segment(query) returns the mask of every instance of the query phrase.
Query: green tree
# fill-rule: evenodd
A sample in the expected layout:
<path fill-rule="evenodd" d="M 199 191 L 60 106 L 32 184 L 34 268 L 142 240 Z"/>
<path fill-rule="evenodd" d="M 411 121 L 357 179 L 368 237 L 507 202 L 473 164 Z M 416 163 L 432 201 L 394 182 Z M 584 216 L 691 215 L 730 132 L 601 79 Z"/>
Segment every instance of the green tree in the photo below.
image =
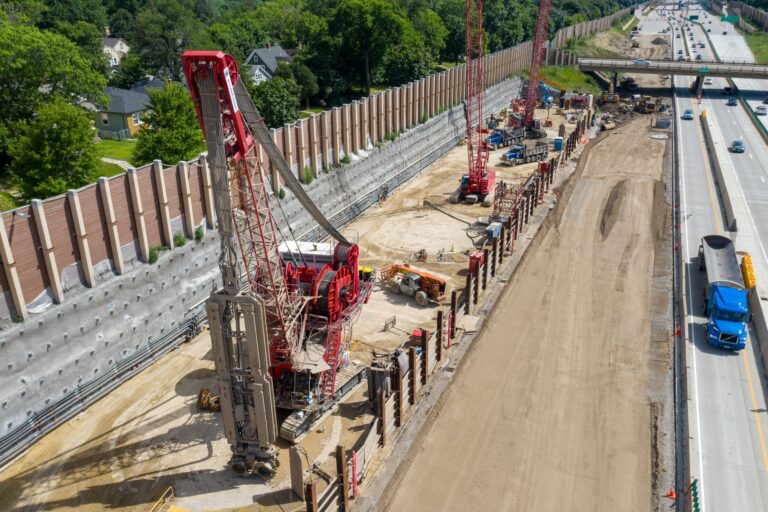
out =
<path fill-rule="evenodd" d="M 129 53 L 121 59 L 120 63 L 110 77 L 109 82 L 110 86 L 126 89 L 130 89 L 137 82 L 146 78 L 147 72 L 141 57 L 134 53 Z"/>
<path fill-rule="evenodd" d="M 66 37 L 80 48 L 82 55 L 91 62 L 91 66 L 93 70 L 106 76 L 109 71 L 109 64 L 108 59 L 103 51 L 102 34 L 101 30 L 94 25 L 84 21 L 79 21 L 75 22 L 56 22 L 54 31 Z"/>
<path fill-rule="evenodd" d="M 131 161 L 136 165 L 142 165 L 157 159 L 171 163 L 190 159 L 203 149 L 203 138 L 189 93 L 180 83 L 169 83 L 162 89 L 146 89 L 150 99 L 149 111 L 144 118 L 144 125 L 138 134 L 138 138 Z"/>
<path fill-rule="evenodd" d="M 370 92 L 372 70 L 376 69 L 381 63 L 389 48 L 398 44 L 409 22 L 399 5 L 386 0 L 342 0 L 329 23 L 329 29 L 332 34 L 337 34 L 341 42 L 340 53 L 351 69 L 357 69 L 364 84 L 366 93 Z"/>
<path fill-rule="evenodd" d="M 111 14 L 109 21 L 109 27 L 113 36 L 122 38 L 129 42 L 133 41 L 134 21 L 134 17 L 128 10 L 121 8 Z"/>
<path fill-rule="evenodd" d="M 40 105 L 59 97 L 77 105 L 83 98 L 98 105 L 102 104 L 106 99 L 102 91 L 107 82 L 104 76 L 94 71 L 75 44 L 62 36 L 25 25 L 0 22 L 0 106 L 3 121 L 8 121 L 29 118 Z"/>
<path fill-rule="evenodd" d="M 382 67 L 386 81 L 392 85 L 399 85 L 419 78 L 429 74 L 432 70 L 434 63 L 431 53 L 418 33 L 410 27 L 405 33 L 402 40 L 396 45 L 389 48 L 384 57 Z"/>
<path fill-rule="evenodd" d="M 19 190 L 22 200 L 42 199 L 66 192 L 69 188 L 79 188 L 94 180 L 98 174 L 99 164 L 95 146 L 93 142 L 94 134 L 91 118 L 85 111 L 59 98 L 39 108 L 35 117 L 30 121 L 19 121 L 14 130 L 16 134 L 8 148 L 8 152 L 13 159 L 9 169 L 12 182 Z"/>
<path fill-rule="evenodd" d="M 428 50 L 433 60 L 437 60 L 446 45 L 446 39 L 448 35 L 448 31 L 445 26 L 439 15 L 430 9 L 423 9 L 414 16 L 412 23 L 415 30 L 423 39 L 423 44 Z"/>
<path fill-rule="evenodd" d="M 292 61 L 292 62 L 279 64 L 274 76 L 288 79 L 292 79 L 297 83 L 300 88 L 300 97 L 308 109 L 310 99 L 319 92 L 319 87 L 314 73 L 303 63 L 299 61 Z"/>
<path fill-rule="evenodd" d="M 40 23 L 47 8 L 41 0 L 8 0 L 0 4 L 0 20 L 6 20 L 12 22 L 20 22 L 34 24 Z"/>
<path fill-rule="evenodd" d="M 244 61 L 252 50 L 266 45 L 267 39 L 266 33 L 260 20 L 255 16 L 253 11 L 238 10 L 228 12 L 216 22 L 211 25 L 209 29 L 210 36 L 216 45 L 224 51 L 231 54 L 240 62 Z"/>
<path fill-rule="evenodd" d="M 447 31 L 446 35 L 445 44 L 440 56 L 440 60 L 455 62 L 462 60 L 465 52 L 465 0 L 438 0 L 437 11 Z"/>
<path fill-rule="evenodd" d="M 133 41 L 148 67 L 179 81 L 182 75 L 180 59 L 181 53 L 187 49 L 208 49 L 214 46 L 204 24 L 197 19 L 187 0 L 150 0 L 149 5 L 137 14 Z"/>
<path fill-rule="evenodd" d="M 84 21 L 99 27 L 104 27 L 107 22 L 107 12 L 101 0 L 45 0 L 47 8 L 43 14 L 42 25 L 47 28 L 53 27 L 59 22 L 63 22 L 74 23 L 80 21 Z"/>
<path fill-rule="evenodd" d="M 275 77 L 256 85 L 248 85 L 249 91 L 259 112 L 269 128 L 276 128 L 295 121 L 298 117 L 298 111 L 300 103 L 300 88 L 292 78 Z"/>

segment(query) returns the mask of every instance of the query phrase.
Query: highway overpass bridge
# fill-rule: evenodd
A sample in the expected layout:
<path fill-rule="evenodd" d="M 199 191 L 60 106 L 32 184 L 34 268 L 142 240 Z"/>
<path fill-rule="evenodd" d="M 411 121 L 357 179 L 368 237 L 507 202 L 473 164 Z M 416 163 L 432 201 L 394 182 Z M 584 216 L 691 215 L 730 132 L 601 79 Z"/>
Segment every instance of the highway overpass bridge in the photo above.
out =
<path fill-rule="evenodd" d="M 597 71 L 608 73 L 658 74 L 690 76 L 705 76 L 735 78 L 753 78 L 768 79 L 768 65 L 764 65 L 749 63 L 725 62 L 691 61 L 665 61 L 634 59 L 616 59 L 580 58 L 577 65 L 581 71 Z"/>

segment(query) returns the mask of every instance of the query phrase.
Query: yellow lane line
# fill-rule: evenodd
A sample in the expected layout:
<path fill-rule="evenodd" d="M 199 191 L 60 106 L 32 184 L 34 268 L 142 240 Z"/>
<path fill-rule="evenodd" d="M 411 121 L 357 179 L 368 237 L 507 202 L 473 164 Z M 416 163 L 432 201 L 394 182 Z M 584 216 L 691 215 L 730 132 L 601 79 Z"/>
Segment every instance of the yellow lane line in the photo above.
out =
<path fill-rule="evenodd" d="M 762 452 L 765 470 L 768 472 L 768 455 L 766 450 L 766 446 L 759 415 L 758 412 L 758 407 L 756 397 L 753 386 L 747 355 L 747 350 L 742 351 L 745 368 L 746 368 L 748 384 L 752 401 L 755 420 L 757 424 L 758 434 L 762 449 Z"/>
<path fill-rule="evenodd" d="M 765 470 L 768 471 L 768 451 L 766 448 L 765 438 L 763 434 L 757 403 L 747 356 L 749 345 L 742 352 L 753 408 L 758 434 L 760 442 Z M 717 234 L 721 234 L 721 219 L 720 210 L 715 199 L 714 187 L 712 181 L 711 164 L 706 156 L 706 167 L 710 170 L 707 174 L 707 182 Z M 704 145 L 702 128 L 699 123 L 696 123 L 700 146 L 702 150 L 702 155 L 708 155 Z M 691 104 L 695 105 L 693 98 L 691 98 Z M 705 118 L 704 122 L 708 122 Z"/>

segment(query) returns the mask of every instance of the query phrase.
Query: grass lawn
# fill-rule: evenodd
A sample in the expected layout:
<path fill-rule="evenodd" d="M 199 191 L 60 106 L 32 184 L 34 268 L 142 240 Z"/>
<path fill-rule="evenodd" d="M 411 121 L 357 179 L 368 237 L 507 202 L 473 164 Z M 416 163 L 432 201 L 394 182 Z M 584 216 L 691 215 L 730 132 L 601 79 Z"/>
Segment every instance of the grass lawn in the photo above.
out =
<path fill-rule="evenodd" d="M 745 34 L 746 40 L 756 59 L 757 63 L 762 64 L 768 63 L 768 33 L 760 31 L 749 34 Z"/>
<path fill-rule="evenodd" d="M 578 69 L 567 67 L 547 66 L 542 68 L 541 72 L 541 76 L 543 80 L 552 86 L 558 89 L 564 89 L 568 91 L 584 91 L 594 94 L 600 94 L 600 89 L 598 83 L 590 76 L 581 72 Z"/>
<path fill-rule="evenodd" d="M 132 152 L 136 142 L 131 140 L 103 140 L 96 145 L 99 157 L 105 157 L 118 160 L 129 161 L 131 160 Z"/>
<path fill-rule="evenodd" d="M 103 161 L 99 161 L 101 168 L 99 172 L 99 177 L 111 177 L 124 172 L 124 171 L 119 165 L 105 162 Z"/>
<path fill-rule="evenodd" d="M 14 208 L 19 205 L 13 195 L 3 190 L 0 194 L 0 212 L 4 212 Z"/>
<path fill-rule="evenodd" d="M 457 66 L 458 64 L 457 62 L 447 61 L 443 61 L 439 63 L 436 65 L 437 71 L 445 71 L 453 68 Z"/>

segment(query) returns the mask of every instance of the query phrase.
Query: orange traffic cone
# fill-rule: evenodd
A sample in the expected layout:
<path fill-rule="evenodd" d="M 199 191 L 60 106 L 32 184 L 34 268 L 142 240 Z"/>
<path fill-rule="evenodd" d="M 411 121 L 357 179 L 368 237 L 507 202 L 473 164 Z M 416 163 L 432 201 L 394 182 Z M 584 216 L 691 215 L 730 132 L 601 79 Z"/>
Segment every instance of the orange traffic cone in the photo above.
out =
<path fill-rule="evenodd" d="M 671 500 L 675 500 L 677 499 L 677 495 L 675 490 L 672 488 L 670 488 L 670 489 L 665 496 L 667 498 Z"/>

